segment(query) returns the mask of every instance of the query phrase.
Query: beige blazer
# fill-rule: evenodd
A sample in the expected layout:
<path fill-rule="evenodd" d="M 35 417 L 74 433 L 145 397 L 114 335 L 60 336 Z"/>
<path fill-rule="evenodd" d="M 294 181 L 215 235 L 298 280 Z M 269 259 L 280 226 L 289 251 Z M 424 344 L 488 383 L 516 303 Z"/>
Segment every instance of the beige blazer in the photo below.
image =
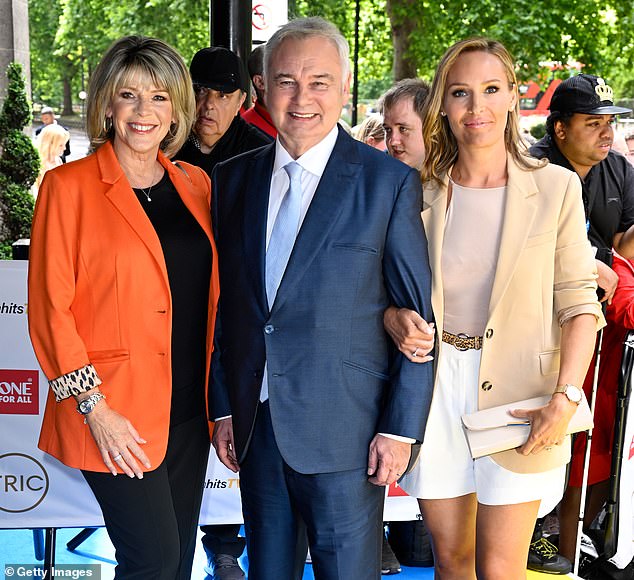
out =
<path fill-rule="evenodd" d="M 559 371 L 560 327 L 562 322 L 577 314 L 592 313 L 597 317 L 599 328 L 605 323 L 596 296 L 596 268 L 590 245 L 587 240 L 580 182 L 576 174 L 558 166 L 548 165 L 529 171 L 522 170 L 509 155 L 507 192 L 499 256 L 489 307 L 478 380 L 479 410 L 552 392 L 556 386 Z M 422 217 L 428 239 L 432 277 L 432 303 L 437 326 L 436 361 L 441 356 L 443 348 L 452 348 L 441 342 L 444 306 L 442 282 L 441 259 L 447 202 L 448 176 L 441 185 L 430 183 L 424 185 Z M 522 473 L 545 471 L 568 463 L 570 456 L 570 447 L 568 443 L 526 458 L 513 450 L 493 455 L 494 460 L 505 468 Z"/>

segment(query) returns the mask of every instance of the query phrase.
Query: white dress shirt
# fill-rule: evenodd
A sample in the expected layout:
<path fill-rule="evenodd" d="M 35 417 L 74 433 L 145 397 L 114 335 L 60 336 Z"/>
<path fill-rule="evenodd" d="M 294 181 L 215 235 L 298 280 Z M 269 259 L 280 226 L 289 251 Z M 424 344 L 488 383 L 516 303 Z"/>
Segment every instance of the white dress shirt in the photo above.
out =
<path fill-rule="evenodd" d="M 283 199 L 290 186 L 290 180 L 284 168 L 287 164 L 294 161 L 302 167 L 301 181 L 302 193 L 302 198 L 300 216 L 300 229 L 336 142 L 338 134 L 338 128 L 336 124 L 325 138 L 307 151 L 297 159 L 293 159 L 281 143 L 278 136 L 275 143 L 275 157 L 269 194 L 269 200 L 267 218 L 266 246 L 267 250 L 274 224 Z M 267 367 L 265 363 L 260 399 L 261 403 L 268 399 L 268 386 Z"/>

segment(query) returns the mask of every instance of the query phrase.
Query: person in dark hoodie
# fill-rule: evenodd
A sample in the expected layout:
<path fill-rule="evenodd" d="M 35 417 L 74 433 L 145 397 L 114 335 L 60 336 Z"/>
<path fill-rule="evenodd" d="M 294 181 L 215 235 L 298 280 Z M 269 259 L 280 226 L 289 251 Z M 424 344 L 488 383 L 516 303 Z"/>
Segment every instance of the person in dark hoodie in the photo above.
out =
<path fill-rule="evenodd" d="M 262 131 L 244 121 L 239 112 L 245 100 L 248 78 L 239 57 L 228 49 L 221 47 L 208 47 L 198 51 L 191 60 L 190 68 L 196 99 L 196 120 L 192 131 L 187 141 L 174 158 L 199 166 L 210 176 L 216 164 L 242 153 L 270 143 L 272 139 Z"/>
<path fill-rule="evenodd" d="M 270 143 L 273 139 L 257 128 L 245 122 L 238 113 L 245 100 L 248 80 L 239 57 L 228 49 L 221 47 L 209 47 L 199 50 L 193 57 L 190 68 L 196 99 L 196 121 L 188 139 L 174 158 L 199 166 L 210 176 L 216 164 L 242 153 Z M 238 580 L 245 577 L 237 560 L 245 549 L 245 539 L 239 536 L 240 524 L 202 525 L 202 541 L 208 560 L 207 570 L 213 580 Z"/>

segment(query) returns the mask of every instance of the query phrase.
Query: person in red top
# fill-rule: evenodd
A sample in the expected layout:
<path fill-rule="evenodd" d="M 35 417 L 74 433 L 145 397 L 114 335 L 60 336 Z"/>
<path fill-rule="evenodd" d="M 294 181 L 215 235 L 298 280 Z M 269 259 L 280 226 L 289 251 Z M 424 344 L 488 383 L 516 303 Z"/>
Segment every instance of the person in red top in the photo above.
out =
<path fill-rule="evenodd" d="M 248 58 L 247 65 L 252 84 L 256 93 L 256 98 L 252 107 L 245 111 L 241 112 L 242 119 L 249 123 L 254 125 L 272 137 L 276 139 L 277 133 L 264 102 L 263 90 L 264 86 L 263 81 L 263 60 L 264 44 L 255 47 Z"/>
<path fill-rule="evenodd" d="M 634 329 L 634 261 L 625 259 L 615 253 L 612 268 L 618 276 L 618 285 L 606 312 L 607 325 L 604 331 L 599 372 L 588 480 L 588 491 L 584 522 L 584 528 L 589 527 L 607 498 L 611 467 L 618 384 L 622 358 L 624 340 L 629 330 Z M 580 501 L 586 444 L 586 433 L 577 436 L 573 449 L 573 456 L 570 466 L 569 482 L 562 503 L 560 516 L 561 527 L 560 552 L 566 556 L 574 556 L 575 533 Z M 593 373 L 588 373 L 584 383 L 584 391 L 589 402 L 591 397 Z"/>

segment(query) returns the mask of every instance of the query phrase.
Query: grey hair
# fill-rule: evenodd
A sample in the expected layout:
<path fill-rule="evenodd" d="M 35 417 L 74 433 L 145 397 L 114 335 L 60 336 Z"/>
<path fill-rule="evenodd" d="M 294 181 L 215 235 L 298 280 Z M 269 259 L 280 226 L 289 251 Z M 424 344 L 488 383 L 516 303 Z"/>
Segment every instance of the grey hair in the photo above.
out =
<path fill-rule="evenodd" d="M 335 25 L 320 17 L 308 17 L 291 20 L 276 31 L 266 43 L 264 49 L 264 76 L 266 77 L 273 55 L 283 42 L 288 39 L 303 40 L 316 37 L 327 39 L 335 46 L 340 58 L 344 82 L 350 74 L 349 47 L 348 42 Z"/>

